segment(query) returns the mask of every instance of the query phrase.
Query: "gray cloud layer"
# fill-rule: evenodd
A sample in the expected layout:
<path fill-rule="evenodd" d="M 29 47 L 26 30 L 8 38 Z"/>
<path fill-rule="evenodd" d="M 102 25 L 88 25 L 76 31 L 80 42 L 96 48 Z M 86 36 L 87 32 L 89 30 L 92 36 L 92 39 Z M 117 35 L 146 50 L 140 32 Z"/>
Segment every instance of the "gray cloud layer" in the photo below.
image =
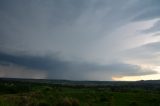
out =
<path fill-rule="evenodd" d="M 128 60 L 133 60 L 142 63 L 140 64 L 146 63 L 150 65 L 159 66 L 160 64 L 160 42 L 151 42 L 153 43 L 148 43 L 135 48 L 130 49 L 124 52 L 126 52 L 124 55 L 124 57 L 130 59 Z"/>
<path fill-rule="evenodd" d="M 120 1 L 110 0 L 100 0 L 102 1 L 94 0 L 96 1 L 88 0 L 90 1 L 82 0 L 80 1 L 76 0 L 62 1 L 64 0 L 59 1 L 55 0 L 27 0 L 29 1 L 17 0 L 11 1 L 5 0 L 1 0 L 0 16 L 0 24 L 1 22 L 0 31 L 1 32 L 0 37 L 1 49 L 6 50 L 12 51 L 21 50 L 26 50 L 31 52 L 38 51 L 45 52 L 46 50 L 55 51 L 62 51 L 64 54 L 71 55 L 75 54 L 80 55 L 85 55 L 80 51 L 88 52 L 85 50 L 90 48 L 85 45 L 93 45 L 97 39 L 101 39 L 101 37 L 106 36 L 111 32 L 115 30 L 121 26 L 133 21 L 151 19 L 159 17 L 159 11 L 160 9 L 159 4 L 159 0 L 147 0 L 144 2 L 140 0 L 129 0 L 131 1 L 125 0 Z"/>
<path fill-rule="evenodd" d="M 8 75 L 10 69 L 6 68 L 7 72 L 3 71 L 4 67 L 10 67 L 11 63 L 17 70 L 15 73 L 21 72 L 23 77 L 23 71 L 31 70 L 30 72 L 37 74 L 37 72 L 41 72 L 47 73 L 42 77 L 53 78 L 79 79 L 100 80 L 110 80 L 112 76 L 135 75 L 142 75 L 156 73 L 151 70 L 143 69 L 137 65 L 128 64 L 123 62 L 126 58 L 141 57 L 141 59 L 145 56 L 150 59 L 154 53 L 159 53 L 159 42 L 142 46 L 133 50 L 129 50 L 125 58 L 119 54 L 121 50 L 124 50 L 123 46 L 125 46 L 125 36 L 117 34 L 112 34 L 115 32 L 121 27 L 131 23 L 145 21 L 155 19 L 160 17 L 160 0 L 145 0 L 145 2 L 141 0 L 71 0 L 4 0 L 0 0 L 0 52 L 0 63 L 2 67 L 0 69 L 2 75 Z M 144 31 L 147 33 L 159 31 L 159 21 L 154 26 Z M 60 59 L 57 55 L 49 56 L 44 55 L 49 52 L 53 53 L 57 52 L 63 56 Z M 105 65 L 102 65 L 98 62 L 105 59 Z M 17 67 L 26 68 L 22 71 Z M 20 74 L 13 74 L 19 76 Z"/>
<path fill-rule="evenodd" d="M 159 32 L 160 30 L 160 20 L 158 21 L 150 28 L 143 31 L 145 33 L 150 33 Z"/>
<path fill-rule="evenodd" d="M 127 76 L 133 75 L 131 76 L 138 75 L 143 75 L 152 74 L 157 73 L 151 70 L 149 70 L 143 69 L 138 66 L 129 64 L 121 63 L 112 63 L 107 65 L 103 65 L 92 63 L 88 63 L 82 62 L 84 63 L 73 61 L 65 61 L 60 59 L 56 57 L 40 56 L 22 55 L 17 55 L 2 53 L 1 51 L 0 56 L 0 62 L 1 66 L 9 66 L 10 64 L 26 68 L 26 69 L 39 70 L 43 71 L 48 74 L 47 78 L 60 78 L 65 79 L 63 78 L 70 79 L 76 79 L 76 80 L 80 79 L 85 80 L 83 79 L 92 80 L 98 80 L 97 78 L 101 76 L 106 76 L 107 81 L 108 80 L 111 80 L 111 77 L 114 76 L 118 76 L 129 75 Z"/>

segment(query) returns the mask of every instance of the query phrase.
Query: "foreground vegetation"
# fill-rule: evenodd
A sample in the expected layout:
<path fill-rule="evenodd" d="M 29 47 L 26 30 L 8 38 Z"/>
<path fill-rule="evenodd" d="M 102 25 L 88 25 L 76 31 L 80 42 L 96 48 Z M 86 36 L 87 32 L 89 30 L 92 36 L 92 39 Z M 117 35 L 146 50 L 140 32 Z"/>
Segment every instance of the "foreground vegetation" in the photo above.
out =
<path fill-rule="evenodd" d="M 96 86 L 84 86 L 76 85 L 78 86 L 69 85 L 51 84 L 43 83 L 39 83 L 23 81 L 0 81 L 0 106 L 160 106 L 160 92 L 159 88 L 152 90 L 154 89 L 146 89 L 142 87 L 129 87 L 128 85 L 124 86 L 106 86 L 102 87 Z"/>

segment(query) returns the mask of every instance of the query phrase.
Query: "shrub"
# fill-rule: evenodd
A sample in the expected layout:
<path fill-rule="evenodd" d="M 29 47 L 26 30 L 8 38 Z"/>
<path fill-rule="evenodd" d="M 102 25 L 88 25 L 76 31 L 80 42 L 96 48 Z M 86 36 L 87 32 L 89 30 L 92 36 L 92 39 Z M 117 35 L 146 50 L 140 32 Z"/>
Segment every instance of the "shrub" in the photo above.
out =
<path fill-rule="evenodd" d="M 64 98 L 63 103 L 64 106 L 72 106 L 72 103 L 70 99 L 68 98 Z"/>
<path fill-rule="evenodd" d="M 72 99 L 72 106 L 79 106 L 80 104 L 79 100 L 75 99 Z"/>
<path fill-rule="evenodd" d="M 114 98 L 115 97 L 111 96 L 108 101 L 109 106 L 114 106 Z"/>
<path fill-rule="evenodd" d="M 60 102 L 56 105 L 59 106 L 79 106 L 80 105 L 79 100 L 71 98 L 66 97 L 61 101 L 63 102 Z"/>

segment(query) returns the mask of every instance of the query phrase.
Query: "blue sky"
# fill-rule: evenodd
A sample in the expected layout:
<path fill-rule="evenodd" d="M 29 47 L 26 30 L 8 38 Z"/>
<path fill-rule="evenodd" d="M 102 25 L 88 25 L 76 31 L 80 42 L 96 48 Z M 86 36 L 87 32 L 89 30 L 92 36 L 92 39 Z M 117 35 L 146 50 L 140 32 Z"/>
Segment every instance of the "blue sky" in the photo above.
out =
<path fill-rule="evenodd" d="M 65 79 L 76 80 L 130 80 L 153 79 L 159 79 L 160 75 L 160 11 L 160 0 L 83 0 L 11 0 L 0 0 L 0 73 L 0 77 L 33 78 Z"/>

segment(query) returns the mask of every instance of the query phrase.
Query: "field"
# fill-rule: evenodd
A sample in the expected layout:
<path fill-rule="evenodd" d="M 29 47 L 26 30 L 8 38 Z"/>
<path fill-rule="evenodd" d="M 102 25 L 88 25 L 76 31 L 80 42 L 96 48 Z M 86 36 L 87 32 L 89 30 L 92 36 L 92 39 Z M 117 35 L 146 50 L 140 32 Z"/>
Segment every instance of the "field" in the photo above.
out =
<path fill-rule="evenodd" d="M 91 83 L 91 84 L 87 86 L 87 83 L 80 84 L 76 84 L 76 82 L 75 81 L 73 85 L 73 82 L 62 84 L 63 81 L 56 83 L 41 83 L 38 81 L 25 80 L 1 79 L 0 82 L 0 106 L 160 106 L 160 90 L 159 83 L 154 84 L 150 83 L 138 83 L 140 82 L 133 83 L 129 82 L 129 83 L 122 82 L 118 84 L 106 84 L 105 86 L 99 85 L 98 86 L 98 82 Z M 108 82 L 104 82 L 102 83 L 106 83 Z M 97 83 L 97 85 L 94 84 Z"/>

